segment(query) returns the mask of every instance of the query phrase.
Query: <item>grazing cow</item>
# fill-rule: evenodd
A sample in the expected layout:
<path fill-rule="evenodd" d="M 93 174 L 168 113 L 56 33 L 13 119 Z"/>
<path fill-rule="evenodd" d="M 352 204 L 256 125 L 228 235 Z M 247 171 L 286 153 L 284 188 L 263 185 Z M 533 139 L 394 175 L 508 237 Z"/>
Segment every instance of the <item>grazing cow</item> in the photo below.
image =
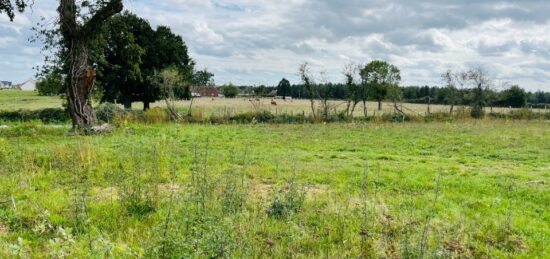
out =
<path fill-rule="evenodd" d="M 277 106 L 277 102 L 273 100 L 271 100 L 271 105 L 276 106 Z"/>

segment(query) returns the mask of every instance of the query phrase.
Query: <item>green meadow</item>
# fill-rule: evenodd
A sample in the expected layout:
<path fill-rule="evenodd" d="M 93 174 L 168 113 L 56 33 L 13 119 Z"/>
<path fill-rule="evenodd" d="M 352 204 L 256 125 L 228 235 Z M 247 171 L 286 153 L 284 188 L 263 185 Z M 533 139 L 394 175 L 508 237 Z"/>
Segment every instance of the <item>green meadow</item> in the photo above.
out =
<path fill-rule="evenodd" d="M 43 258 L 258 258 L 265 257 L 288 258 L 545 258 L 549 255 L 550 225 L 550 125 L 546 122 L 507 122 L 503 120 L 447 123 L 390 123 L 275 125 L 130 124 L 109 134 L 90 136 L 70 136 L 67 128 L 35 123 L 15 123 L 0 131 L 0 257 Z"/>

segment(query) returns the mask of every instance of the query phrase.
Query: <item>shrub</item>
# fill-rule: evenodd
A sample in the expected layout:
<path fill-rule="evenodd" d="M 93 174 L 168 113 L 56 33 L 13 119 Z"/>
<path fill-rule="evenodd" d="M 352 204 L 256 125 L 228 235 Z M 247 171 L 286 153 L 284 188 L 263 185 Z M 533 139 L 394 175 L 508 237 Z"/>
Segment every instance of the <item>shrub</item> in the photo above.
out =
<path fill-rule="evenodd" d="M 476 119 L 480 119 L 484 117 L 485 116 L 485 112 L 482 106 L 478 105 L 473 105 L 471 111 L 471 117 Z"/>
<path fill-rule="evenodd" d="M 305 191 L 299 190 L 299 187 L 294 178 L 288 182 L 288 188 L 279 191 L 275 197 L 267 212 L 268 216 L 273 217 L 279 219 L 289 216 L 294 213 L 299 212 L 303 205 L 305 198 Z"/>
<path fill-rule="evenodd" d="M 1 111 L 0 114 L 0 120 L 3 121 L 24 122 L 36 120 L 40 120 L 44 123 L 60 123 L 67 122 L 69 119 L 68 113 L 64 109 L 58 108 L 44 108 L 46 109 L 36 110 Z"/>
<path fill-rule="evenodd" d="M 170 117 L 167 111 L 163 109 L 157 107 L 152 109 L 148 110 L 143 113 L 143 121 L 146 123 L 152 124 L 159 123 L 165 123 L 170 121 Z"/>
<path fill-rule="evenodd" d="M 266 123 L 273 122 L 275 118 L 275 116 L 271 113 L 267 111 L 261 111 L 259 112 L 248 112 L 235 115 L 230 118 L 230 121 L 233 121 L 241 123 L 248 123 L 255 122 Z"/>
<path fill-rule="evenodd" d="M 101 105 L 95 109 L 96 117 L 99 121 L 103 122 L 110 123 L 114 121 L 118 118 L 122 118 L 125 114 L 125 110 L 117 105 L 112 103 L 106 103 Z"/>
<path fill-rule="evenodd" d="M 68 121 L 69 117 L 68 113 L 64 109 L 54 108 L 47 108 L 38 111 L 38 119 L 45 123 L 57 123 L 64 122 Z"/>
<path fill-rule="evenodd" d="M 223 85 L 220 89 L 223 95 L 227 98 L 235 98 L 239 93 L 239 88 L 238 88 L 232 84 L 226 84 L 228 85 Z"/>
<path fill-rule="evenodd" d="M 36 84 L 36 88 L 40 96 L 53 96 L 60 95 L 64 93 L 64 81 L 63 77 L 60 73 L 56 72 L 54 72 L 47 74 L 44 78 L 40 79 Z"/>

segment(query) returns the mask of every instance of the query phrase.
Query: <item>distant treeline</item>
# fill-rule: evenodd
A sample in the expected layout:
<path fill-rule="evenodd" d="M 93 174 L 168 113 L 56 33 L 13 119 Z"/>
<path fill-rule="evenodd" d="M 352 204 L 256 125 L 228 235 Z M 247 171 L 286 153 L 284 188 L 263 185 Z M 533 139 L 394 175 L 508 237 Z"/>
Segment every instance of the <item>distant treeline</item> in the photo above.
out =
<path fill-rule="evenodd" d="M 488 101 L 488 105 L 498 107 L 523 107 L 527 106 L 535 108 L 545 108 L 545 106 L 550 106 L 550 92 L 536 91 L 538 92 L 528 92 L 519 87 L 514 87 L 503 91 L 489 90 L 486 94 Z M 403 95 L 403 101 L 408 103 L 429 104 L 427 103 L 446 105 L 451 94 L 449 88 L 430 86 L 408 86 L 401 87 Z M 268 97 L 283 96 L 284 94 L 274 86 L 261 86 L 257 87 L 243 86 L 239 86 L 241 94 Z M 343 100 L 348 99 L 349 93 L 349 87 L 342 83 L 330 83 L 322 85 L 322 88 L 326 89 L 330 99 Z M 299 84 L 291 85 L 290 89 L 286 95 L 295 99 L 308 99 L 310 96 L 304 85 Z M 472 101 L 474 89 L 458 89 L 459 94 L 457 95 L 459 99 L 458 104 L 465 105 L 469 105 Z M 374 99 L 368 98 L 374 101 Z"/>

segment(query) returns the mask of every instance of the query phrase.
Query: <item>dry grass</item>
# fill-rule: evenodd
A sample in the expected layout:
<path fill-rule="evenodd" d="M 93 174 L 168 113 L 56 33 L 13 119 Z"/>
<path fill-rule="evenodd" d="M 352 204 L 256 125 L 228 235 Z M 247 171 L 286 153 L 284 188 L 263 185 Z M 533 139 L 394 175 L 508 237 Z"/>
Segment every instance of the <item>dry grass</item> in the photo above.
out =
<path fill-rule="evenodd" d="M 251 100 L 256 103 L 254 105 L 249 98 L 237 98 L 233 99 L 221 98 L 196 98 L 193 105 L 195 110 L 194 114 L 201 114 L 202 116 L 219 115 L 233 115 L 244 112 L 250 112 L 258 109 L 268 111 L 274 114 L 290 114 L 292 115 L 303 114 L 307 116 L 311 114 L 310 104 L 309 100 L 300 99 L 286 100 L 276 100 L 277 106 L 271 104 L 272 99 L 268 98 L 263 98 L 258 102 Z M 378 115 L 386 113 L 394 113 L 393 103 L 387 102 L 383 103 L 382 111 L 378 111 L 378 106 L 377 102 L 367 102 L 368 115 Z M 405 103 L 400 106 L 405 113 L 416 115 L 425 115 L 428 111 L 428 105 L 424 104 L 419 104 Z M 331 114 L 346 109 L 346 102 L 341 100 L 335 100 L 329 102 Z M 429 110 L 433 113 L 442 112 L 449 112 L 451 106 L 443 105 L 431 105 Z M 355 108 L 354 116 L 359 117 L 364 116 L 362 103 Z M 189 108 L 189 101 L 180 101 L 176 103 L 177 107 L 185 109 Z M 509 112 L 510 108 L 493 108 L 493 112 Z M 459 106 L 455 108 L 455 112 L 466 112 L 467 107 Z M 165 107 L 165 102 L 152 103 L 152 107 Z M 134 109 L 142 109 L 142 104 L 135 104 Z M 317 102 L 318 106 L 321 103 Z M 486 112 L 489 112 L 489 107 Z"/>
<path fill-rule="evenodd" d="M 198 117 L 233 115 L 245 112 L 250 112 L 258 110 L 265 110 L 275 114 L 287 114 L 294 115 L 303 114 L 307 116 L 311 115 L 310 100 L 299 99 L 287 100 L 276 100 L 277 106 L 271 104 L 272 99 L 268 98 L 263 98 L 256 102 L 255 100 L 247 98 L 236 98 L 232 99 L 222 98 L 204 98 L 196 98 L 193 105 L 194 109 L 193 116 Z M 33 92 L 12 90 L 4 90 L 0 92 L 0 110 L 15 110 L 22 109 L 35 110 L 45 108 L 61 108 L 63 101 L 60 97 L 39 96 L 37 92 Z M 425 115 L 428 111 L 428 105 L 424 104 L 419 104 L 403 103 L 400 108 L 406 113 L 413 115 Z M 377 115 L 394 112 L 393 103 L 383 103 L 383 107 L 382 111 L 378 111 L 376 102 L 368 102 L 368 111 L 369 115 Z M 329 101 L 330 108 L 330 112 L 334 114 L 345 109 L 347 102 L 340 100 Z M 448 112 L 451 106 L 443 105 L 431 105 L 429 110 L 433 113 L 442 112 Z M 177 108 L 187 110 L 191 101 L 179 101 L 175 104 Z M 354 116 L 359 117 L 363 116 L 363 107 L 360 103 L 356 108 Z M 151 105 L 151 107 L 166 107 L 165 101 L 159 101 Z M 501 113 L 510 112 L 509 108 L 494 108 L 493 111 Z M 143 103 L 134 103 L 133 108 L 137 110 L 143 109 Z M 466 112 L 464 107 L 455 107 L 455 112 Z M 545 109 L 534 109 L 535 112 L 545 112 Z M 316 105 L 320 105 L 319 100 Z"/>

